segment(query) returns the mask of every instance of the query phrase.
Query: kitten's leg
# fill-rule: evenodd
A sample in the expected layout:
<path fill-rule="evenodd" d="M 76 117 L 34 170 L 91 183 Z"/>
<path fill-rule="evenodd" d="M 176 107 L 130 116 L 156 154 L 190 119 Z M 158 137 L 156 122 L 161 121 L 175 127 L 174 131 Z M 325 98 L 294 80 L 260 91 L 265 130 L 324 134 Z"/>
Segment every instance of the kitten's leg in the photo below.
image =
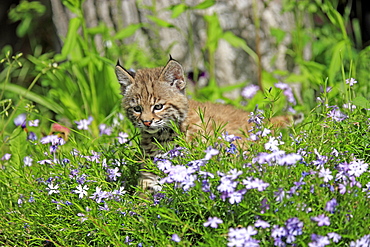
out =
<path fill-rule="evenodd" d="M 160 191 L 161 191 L 162 187 L 159 184 L 159 176 L 153 173 L 144 171 L 140 171 L 140 176 L 138 182 L 139 185 L 144 192 L 148 192 L 153 193 Z"/>

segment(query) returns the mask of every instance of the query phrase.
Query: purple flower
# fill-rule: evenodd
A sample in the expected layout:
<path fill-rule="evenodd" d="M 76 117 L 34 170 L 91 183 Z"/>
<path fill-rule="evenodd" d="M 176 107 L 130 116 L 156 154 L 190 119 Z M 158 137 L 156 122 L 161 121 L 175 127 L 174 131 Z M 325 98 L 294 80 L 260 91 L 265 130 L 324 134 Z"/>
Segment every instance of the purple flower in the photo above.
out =
<path fill-rule="evenodd" d="M 333 175 L 331 175 L 332 172 L 327 168 L 326 170 L 324 167 L 320 170 L 319 175 L 319 177 L 322 177 L 324 181 L 324 182 L 328 182 L 333 179 Z"/>
<path fill-rule="evenodd" d="M 208 226 L 212 228 L 218 228 L 218 225 L 223 223 L 222 219 L 220 219 L 216 217 L 209 217 L 207 223 L 206 221 L 203 225 L 206 227 L 208 227 Z"/>
<path fill-rule="evenodd" d="M 336 199 L 334 197 L 331 201 L 330 199 L 326 204 L 325 209 L 325 211 L 332 213 L 334 213 L 335 209 L 335 208 L 338 204 Z"/>
<path fill-rule="evenodd" d="M 333 110 L 332 108 L 327 115 L 328 117 L 337 122 L 340 122 L 346 119 L 347 118 L 349 117 L 338 109 L 339 108 L 335 106 L 334 108 L 333 106 Z"/>
<path fill-rule="evenodd" d="M 247 177 L 247 178 L 243 180 L 243 185 L 245 185 L 247 190 L 252 189 L 257 189 L 259 191 L 264 191 L 269 185 L 269 183 L 267 183 L 262 180 L 258 178 L 251 177 Z"/>
<path fill-rule="evenodd" d="M 288 101 L 289 102 L 294 105 L 296 105 L 296 100 L 295 100 L 292 88 L 287 84 L 286 83 L 278 82 L 279 83 L 275 83 L 275 87 L 280 89 L 283 90 L 283 93 L 286 97 Z"/>
<path fill-rule="evenodd" d="M 263 228 L 263 229 L 271 227 L 269 226 L 271 225 L 267 222 L 263 220 L 260 220 L 260 219 L 256 221 L 254 225 L 255 227 L 259 228 L 259 227 Z"/>
<path fill-rule="evenodd" d="M 243 174 L 243 172 L 239 170 L 235 169 L 231 169 L 233 170 L 230 170 L 226 176 L 227 177 L 231 179 L 231 180 L 235 180 L 236 179 L 241 175 Z"/>
<path fill-rule="evenodd" d="M 102 199 L 108 198 L 109 195 L 108 194 L 106 191 L 102 191 L 100 187 L 96 187 L 96 190 L 90 198 L 95 200 L 98 203 L 100 203 L 104 200 Z"/>
<path fill-rule="evenodd" d="M 32 166 L 33 159 L 29 156 L 25 156 L 27 157 L 24 157 L 23 162 L 24 162 L 24 166 Z"/>
<path fill-rule="evenodd" d="M 287 235 L 287 229 L 286 231 L 285 227 L 282 227 L 278 225 L 274 225 L 272 231 L 271 230 L 271 235 L 274 239 L 279 238 L 286 237 Z"/>
<path fill-rule="evenodd" d="M 327 235 L 330 240 L 331 238 L 334 243 L 338 243 L 340 241 L 341 237 L 342 236 L 334 232 L 330 232 L 332 233 L 328 233 Z"/>
<path fill-rule="evenodd" d="M 27 140 L 34 141 L 38 140 L 37 139 L 37 137 L 35 133 L 31 131 L 28 133 Z"/>
<path fill-rule="evenodd" d="M 86 174 L 82 174 L 80 177 L 76 178 L 76 182 L 82 185 L 83 184 L 87 181 L 86 180 L 87 175 Z"/>
<path fill-rule="evenodd" d="M 296 240 L 296 236 L 301 235 L 302 235 L 303 231 L 302 232 L 303 226 L 303 222 L 298 219 L 297 217 L 292 217 L 294 218 L 289 218 L 286 222 L 287 237 L 286 242 L 288 243 L 292 243 Z"/>
<path fill-rule="evenodd" d="M 93 116 L 92 118 L 90 115 L 88 119 L 84 119 L 77 121 L 74 122 L 77 124 L 77 128 L 81 130 L 88 130 L 88 126 L 90 125 L 93 120 Z"/>
<path fill-rule="evenodd" d="M 235 144 L 231 143 L 230 142 L 230 146 L 227 148 L 226 149 L 227 154 L 228 153 L 235 154 L 237 153 L 237 149 Z"/>
<path fill-rule="evenodd" d="M 126 133 L 120 132 L 118 138 L 117 136 L 118 141 L 120 144 L 124 144 L 124 143 L 128 142 L 128 137 L 130 136 Z"/>
<path fill-rule="evenodd" d="M 274 192 L 274 196 L 275 196 L 277 202 L 282 202 L 282 201 L 284 198 L 286 194 L 286 192 L 282 189 L 284 188 L 278 188 L 278 191 Z"/>
<path fill-rule="evenodd" d="M 314 242 L 311 242 L 307 245 L 310 247 L 323 247 L 330 244 L 329 238 L 326 236 L 322 236 L 314 234 L 311 235 L 311 240 Z"/>
<path fill-rule="evenodd" d="M 259 90 L 260 89 L 259 86 L 251 84 L 251 85 L 246 86 L 241 92 L 241 96 L 247 99 L 250 99 L 254 97 L 255 95 Z"/>
<path fill-rule="evenodd" d="M 339 183 L 338 188 L 340 194 L 345 194 L 347 190 L 346 187 L 346 185 L 344 184 L 340 184 Z"/>
<path fill-rule="evenodd" d="M 243 198 L 243 195 L 247 192 L 245 191 L 247 190 L 243 189 L 238 191 L 234 191 L 232 192 L 227 194 L 227 195 L 229 199 L 229 203 L 231 204 L 235 204 L 235 203 L 237 204 L 241 202 Z"/>
<path fill-rule="evenodd" d="M 270 204 L 269 204 L 267 199 L 265 197 L 263 200 L 262 198 L 260 209 L 261 207 L 261 213 L 263 214 L 267 212 L 270 208 Z"/>
<path fill-rule="evenodd" d="M 324 225 L 328 226 L 330 225 L 330 221 L 329 217 L 328 217 L 324 214 L 319 215 L 314 217 L 311 217 L 312 222 L 313 221 L 316 221 L 318 224 L 318 226 L 324 226 Z"/>
<path fill-rule="evenodd" d="M 264 128 L 261 134 L 262 137 L 264 137 L 270 134 L 271 132 L 271 130 L 266 128 Z"/>
<path fill-rule="evenodd" d="M 2 160 L 9 160 L 10 159 L 12 155 L 8 153 L 5 153 L 1 159 Z"/>
<path fill-rule="evenodd" d="M 274 137 L 270 136 L 268 142 L 264 144 L 265 149 L 273 152 L 278 151 L 279 151 L 279 150 L 278 146 L 282 144 L 283 144 L 285 143 L 278 140 Z"/>
<path fill-rule="evenodd" d="M 115 181 L 118 179 L 116 178 L 121 176 L 121 174 L 119 171 L 119 168 L 117 167 L 113 168 L 115 169 L 108 168 L 107 171 L 109 180 L 114 181 Z"/>
<path fill-rule="evenodd" d="M 174 234 L 171 236 L 171 240 L 175 242 L 180 242 L 181 240 L 181 238 L 176 234 Z"/>
<path fill-rule="evenodd" d="M 86 160 L 93 162 L 100 163 L 100 157 L 101 155 L 99 153 L 92 150 L 90 151 L 92 155 L 90 156 L 83 156 L 87 159 Z"/>
<path fill-rule="evenodd" d="M 100 135 L 111 135 L 112 133 L 112 128 L 108 126 L 105 124 L 100 124 L 99 127 L 99 131 Z"/>
<path fill-rule="evenodd" d="M 170 161 L 166 159 L 163 159 L 159 160 L 159 158 L 156 162 L 158 169 L 162 171 L 170 170 L 170 169 L 172 165 L 171 161 Z"/>
<path fill-rule="evenodd" d="M 352 86 L 358 82 L 353 78 L 349 78 L 351 79 L 346 79 L 346 84 L 349 84 L 349 86 Z"/>
<path fill-rule="evenodd" d="M 17 126 L 21 126 L 22 128 L 26 128 L 26 115 L 27 114 L 23 113 L 19 115 L 14 119 L 14 124 Z"/>
<path fill-rule="evenodd" d="M 175 148 L 169 151 L 165 154 L 165 157 L 170 156 L 168 157 L 173 158 L 185 155 L 183 154 L 184 153 L 180 151 L 186 148 L 182 147 L 175 147 Z"/>
<path fill-rule="evenodd" d="M 370 246 L 370 233 L 369 235 L 365 235 L 361 238 L 355 241 L 351 241 L 350 246 L 351 247 L 366 247 Z"/>
<path fill-rule="evenodd" d="M 49 144 L 56 146 L 60 145 L 64 145 L 65 143 L 64 139 L 60 137 L 57 135 L 50 135 L 46 136 L 42 138 L 41 138 L 40 142 L 43 144 L 51 143 Z"/>
<path fill-rule="evenodd" d="M 230 247 L 235 246 L 237 247 L 242 246 L 258 246 L 258 241 L 256 241 L 251 237 L 259 232 L 252 226 L 248 226 L 247 228 L 229 228 L 228 237 L 228 244 L 226 244 Z"/>
<path fill-rule="evenodd" d="M 39 123 L 39 119 L 34 119 L 36 120 L 32 120 L 28 121 L 28 125 L 31 127 L 38 127 Z"/>
<path fill-rule="evenodd" d="M 77 213 L 77 216 L 81 218 L 77 219 L 82 223 L 87 220 L 88 220 L 88 218 L 84 216 L 86 215 L 82 213 Z"/>
<path fill-rule="evenodd" d="M 208 147 L 205 151 L 206 153 L 206 157 L 205 155 L 204 160 L 209 160 L 214 156 L 219 154 L 219 150 L 215 149 L 211 147 Z"/>
<path fill-rule="evenodd" d="M 293 165 L 295 164 L 302 159 L 302 156 L 298 154 L 294 153 L 289 154 L 285 155 L 277 160 L 279 165 Z"/>
<path fill-rule="evenodd" d="M 107 204 L 108 203 L 104 203 L 104 206 L 100 206 L 99 204 L 99 210 L 102 211 L 109 211 L 110 210 Z"/>
<path fill-rule="evenodd" d="M 365 161 L 355 159 L 355 160 L 350 162 L 348 166 L 349 169 L 348 172 L 349 175 L 357 177 L 361 176 L 364 172 L 366 172 L 368 168 L 368 164 L 366 163 L 363 162 Z"/>
<path fill-rule="evenodd" d="M 250 117 L 248 121 L 250 123 L 255 123 L 257 126 L 261 126 L 263 122 L 264 116 L 263 118 L 262 111 L 260 110 L 255 111 L 258 113 L 251 112 L 250 115 Z"/>
<path fill-rule="evenodd" d="M 224 132 L 223 134 L 222 132 L 222 139 L 226 141 L 231 143 L 232 142 L 236 140 L 238 140 L 242 138 L 237 136 L 236 136 L 232 134 L 229 135 L 228 132 Z"/>
<path fill-rule="evenodd" d="M 237 182 L 233 181 L 229 178 L 225 176 L 223 177 L 221 177 L 219 186 L 217 188 L 218 191 L 223 192 L 230 193 L 234 192 L 237 185 Z"/>

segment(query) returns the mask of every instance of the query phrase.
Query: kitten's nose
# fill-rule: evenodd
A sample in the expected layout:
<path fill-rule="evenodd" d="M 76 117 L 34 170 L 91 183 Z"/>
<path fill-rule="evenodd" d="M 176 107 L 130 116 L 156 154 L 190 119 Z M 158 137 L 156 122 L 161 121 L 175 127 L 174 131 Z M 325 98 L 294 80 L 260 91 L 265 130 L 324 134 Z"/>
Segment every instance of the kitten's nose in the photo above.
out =
<path fill-rule="evenodd" d="M 148 127 L 150 127 L 152 122 L 153 121 L 143 121 L 143 124 Z"/>

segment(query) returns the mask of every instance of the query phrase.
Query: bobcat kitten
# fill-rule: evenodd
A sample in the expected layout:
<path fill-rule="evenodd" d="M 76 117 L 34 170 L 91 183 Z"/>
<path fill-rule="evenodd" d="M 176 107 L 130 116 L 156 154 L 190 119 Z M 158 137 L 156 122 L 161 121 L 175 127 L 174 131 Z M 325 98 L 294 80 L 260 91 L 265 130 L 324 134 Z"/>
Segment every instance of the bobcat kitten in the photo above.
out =
<path fill-rule="evenodd" d="M 127 116 L 132 122 L 136 126 L 141 129 L 141 148 L 147 157 L 153 158 L 160 153 L 157 142 L 163 145 L 173 140 L 176 134 L 171 127 L 171 121 L 177 124 L 180 130 L 185 134 L 188 139 L 199 131 L 201 131 L 201 120 L 199 116 L 199 109 L 204 111 L 204 122 L 211 120 L 215 122 L 217 126 L 226 124 L 225 129 L 229 134 L 233 134 L 241 136 L 243 132 L 247 133 L 251 126 L 249 122 L 249 113 L 233 107 L 229 105 L 225 105 L 212 103 L 202 103 L 191 100 L 189 100 L 185 94 L 185 89 L 186 83 L 182 66 L 175 60 L 170 57 L 170 59 L 164 68 L 141 69 L 134 73 L 125 69 L 118 64 L 115 71 L 120 84 L 123 97 L 123 106 Z M 157 190 L 161 187 L 157 185 L 157 176 L 149 172 L 141 171 L 140 176 L 139 183 L 143 190 Z M 275 119 L 283 125 L 291 120 L 287 118 Z M 209 124 L 207 131 L 211 131 L 212 125 Z"/>

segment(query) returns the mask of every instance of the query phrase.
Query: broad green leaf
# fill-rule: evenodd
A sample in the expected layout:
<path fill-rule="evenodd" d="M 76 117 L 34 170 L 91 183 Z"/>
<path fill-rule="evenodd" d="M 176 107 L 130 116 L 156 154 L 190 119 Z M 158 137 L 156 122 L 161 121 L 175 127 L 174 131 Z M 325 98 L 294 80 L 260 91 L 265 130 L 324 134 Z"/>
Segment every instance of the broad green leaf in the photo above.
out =
<path fill-rule="evenodd" d="M 286 32 L 281 29 L 277 28 L 270 28 L 270 31 L 271 35 L 275 37 L 276 39 L 277 44 L 279 45 L 283 40 L 285 38 Z"/>
<path fill-rule="evenodd" d="M 164 20 L 157 17 L 148 15 L 147 18 L 148 18 L 159 26 L 169 28 L 173 28 L 174 26 L 174 25 Z"/>
<path fill-rule="evenodd" d="M 210 7 L 214 5 L 217 2 L 214 0 L 206 0 L 201 3 L 191 8 L 194 9 L 205 9 Z"/>
<path fill-rule="evenodd" d="M 212 53 L 216 51 L 218 44 L 219 39 L 222 37 L 223 33 L 223 31 L 220 25 L 219 20 L 217 14 L 212 14 L 214 15 L 205 15 L 204 18 L 206 21 L 208 25 L 207 30 L 207 37 L 206 46 Z"/>
<path fill-rule="evenodd" d="M 92 27 L 87 29 L 87 33 L 93 35 L 105 33 L 107 30 L 107 26 L 101 22 L 98 26 Z"/>
<path fill-rule="evenodd" d="M 220 92 L 225 93 L 225 92 L 229 92 L 237 89 L 243 88 L 246 84 L 246 82 L 241 82 L 243 83 L 239 83 L 234 85 L 230 85 L 224 86 L 220 88 L 219 87 Z"/>
<path fill-rule="evenodd" d="M 252 57 L 255 62 L 259 61 L 258 60 L 258 57 L 256 53 L 248 46 L 245 40 L 237 36 L 233 33 L 229 31 L 224 33 L 223 32 L 222 38 L 232 45 L 234 47 L 243 49 L 246 53 Z"/>
<path fill-rule="evenodd" d="M 132 36 L 136 31 L 142 27 L 142 24 L 132 24 L 122 29 L 116 33 L 116 35 L 112 38 L 115 40 L 121 40 L 128 37 Z"/>
<path fill-rule="evenodd" d="M 352 100 L 352 103 L 358 107 L 363 107 L 361 108 L 369 109 L 370 107 L 370 101 L 362 96 L 359 96 L 357 97 Z"/>
<path fill-rule="evenodd" d="M 12 155 L 16 160 L 13 160 L 20 165 L 23 159 L 27 154 L 27 133 L 21 128 L 19 127 L 15 129 L 14 130 L 9 139 L 10 151 Z"/>
<path fill-rule="evenodd" d="M 329 81 L 329 85 L 333 85 L 333 83 L 335 80 L 336 75 L 340 69 L 341 67 L 341 62 L 343 55 L 346 51 L 346 45 L 349 43 L 345 40 L 341 40 L 343 41 L 340 41 L 334 46 L 332 56 L 329 67 L 328 73 Z"/>
<path fill-rule="evenodd" d="M 79 28 L 81 24 L 81 20 L 78 18 L 74 18 L 70 20 L 68 32 L 62 49 L 61 54 L 56 55 L 55 57 L 56 61 L 60 61 L 64 60 L 69 56 L 76 45 L 78 36 L 79 36 L 78 31 Z"/>
<path fill-rule="evenodd" d="M 171 18 L 176 18 L 186 11 L 188 8 L 188 6 L 186 4 L 182 3 L 180 4 L 179 4 L 172 6 L 169 8 L 172 12 Z"/>
<path fill-rule="evenodd" d="M 41 95 L 32 92 L 18 85 L 6 83 L 5 86 L 2 84 L 0 84 L 0 88 L 5 88 L 5 90 L 10 92 L 24 96 L 26 98 L 47 108 L 58 114 L 63 114 L 64 110 L 63 107 L 62 107 L 55 102 L 50 100 L 47 98 Z"/>

